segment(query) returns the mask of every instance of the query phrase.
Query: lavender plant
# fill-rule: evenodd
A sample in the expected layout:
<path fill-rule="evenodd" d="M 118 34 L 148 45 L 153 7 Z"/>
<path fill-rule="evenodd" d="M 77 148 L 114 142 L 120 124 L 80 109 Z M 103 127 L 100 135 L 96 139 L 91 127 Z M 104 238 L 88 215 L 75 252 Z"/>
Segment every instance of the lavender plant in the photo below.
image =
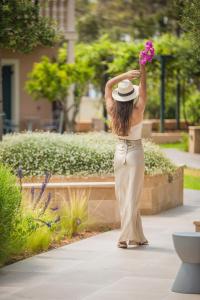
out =
<path fill-rule="evenodd" d="M 50 192 L 45 194 L 48 183 L 51 177 L 50 173 L 46 171 L 45 174 L 44 181 L 42 182 L 40 190 L 37 193 L 35 187 L 32 187 L 30 193 L 30 201 L 27 205 L 28 198 L 24 199 L 24 208 L 23 212 L 24 218 L 23 224 L 25 225 L 28 232 L 27 237 L 26 244 L 25 242 L 24 248 L 31 252 L 38 252 L 39 250 L 43 250 L 48 249 L 50 244 L 53 239 L 53 236 L 57 228 L 56 227 L 60 219 L 60 215 L 56 216 L 55 214 L 59 207 L 49 207 L 51 203 L 52 198 L 52 194 Z M 23 173 L 21 165 L 19 165 L 17 173 L 19 181 L 20 190 L 23 195 L 22 190 Z"/>

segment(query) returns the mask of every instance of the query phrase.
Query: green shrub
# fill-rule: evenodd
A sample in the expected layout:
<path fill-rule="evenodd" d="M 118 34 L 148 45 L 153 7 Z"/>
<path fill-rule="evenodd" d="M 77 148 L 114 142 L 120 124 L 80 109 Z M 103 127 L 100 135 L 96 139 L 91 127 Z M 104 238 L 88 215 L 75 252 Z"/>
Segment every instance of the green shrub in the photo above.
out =
<path fill-rule="evenodd" d="M 153 175 L 156 174 L 171 174 L 176 170 L 176 166 L 172 163 L 170 159 L 166 157 L 166 156 L 161 150 L 159 146 L 146 139 L 146 140 L 143 141 L 144 150 L 145 164 L 145 174 Z"/>
<path fill-rule="evenodd" d="M 28 238 L 25 247 L 26 251 L 28 251 L 31 253 L 37 253 L 41 251 L 44 251 L 48 249 L 51 243 L 52 239 L 52 233 L 50 229 L 46 226 L 41 226 L 43 227 L 38 227 Z"/>
<path fill-rule="evenodd" d="M 0 161 L 10 166 L 15 173 L 16 173 L 20 163 L 24 173 L 24 175 L 43 175 L 46 170 L 53 174 L 62 175 L 113 175 L 113 161 L 116 139 L 112 134 L 106 133 L 69 134 L 43 133 L 23 133 L 21 134 L 9 134 L 5 136 L 0 149 Z M 175 171 L 175 167 L 172 163 L 161 151 L 158 146 L 147 140 L 143 140 L 145 155 L 145 174 L 167 173 Z"/>
<path fill-rule="evenodd" d="M 69 202 L 64 202 L 61 213 L 60 232 L 64 235 L 62 236 L 66 236 L 70 238 L 83 230 L 87 227 L 88 223 L 88 207 L 89 193 L 83 190 L 70 190 L 69 188 Z"/>
<path fill-rule="evenodd" d="M 190 94 L 188 93 L 185 105 L 185 110 L 186 116 L 188 121 L 195 125 L 196 124 L 200 124 L 200 92 L 195 90 L 192 90 Z"/>
<path fill-rule="evenodd" d="M 47 250 L 52 243 L 58 242 L 64 238 L 71 238 L 75 235 L 82 231 L 87 227 L 88 223 L 88 197 L 89 195 L 86 191 L 72 190 L 69 189 L 69 201 L 63 201 L 59 206 L 55 206 L 48 208 L 46 204 L 47 203 L 45 197 L 41 197 L 40 201 L 35 208 L 34 202 L 37 201 L 37 194 L 34 201 L 33 198 L 33 202 L 30 206 L 30 201 L 28 201 L 29 205 L 26 205 L 24 211 L 29 214 L 33 222 L 32 232 L 27 238 L 26 244 L 24 245 L 24 249 L 30 253 L 36 253 Z"/>
<path fill-rule="evenodd" d="M 15 239 L 17 234 L 18 239 L 20 236 L 16 230 L 19 220 L 20 206 L 21 202 L 21 195 L 20 190 L 16 183 L 16 178 L 9 169 L 2 165 L 0 165 L 0 265 L 6 260 L 10 253 L 14 250 L 13 239 Z"/>
<path fill-rule="evenodd" d="M 189 134 L 185 132 L 183 132 L 182 135 L 182 140 L 183 150 L 187 152 L 189 151 Z"/>

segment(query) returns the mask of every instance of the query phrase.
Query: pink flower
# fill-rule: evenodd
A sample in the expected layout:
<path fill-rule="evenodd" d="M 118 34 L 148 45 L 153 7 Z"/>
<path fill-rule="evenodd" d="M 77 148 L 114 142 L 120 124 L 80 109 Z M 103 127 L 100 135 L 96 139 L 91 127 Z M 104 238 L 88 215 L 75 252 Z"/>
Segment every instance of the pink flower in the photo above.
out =
<path fill-rule="evenodd" d="M 146 64 L 148 61 L 151 62 L 153 58 L 153 57 L 155 54 L 155 52 L 152 41 L 147 41 L 145 45 L 145 49 L 144 50 L 140 52 L 140 56 L 139 63 L 142 65 Z"/>
<path fill-rule="evenodd" d="M 152 40 L 151 42 L 150 40 L 146 42 L 145 47 L 148 48 L 152 48 L 153 46 Z"/>

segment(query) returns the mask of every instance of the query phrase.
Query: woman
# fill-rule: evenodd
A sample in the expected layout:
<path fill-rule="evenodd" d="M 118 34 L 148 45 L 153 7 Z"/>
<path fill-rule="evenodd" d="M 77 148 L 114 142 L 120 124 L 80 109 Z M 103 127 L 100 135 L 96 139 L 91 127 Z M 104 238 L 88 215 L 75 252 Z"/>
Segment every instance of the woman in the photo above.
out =
<path fill-rule="evenodd" d="M 107 111 L 111 118 L 111 124 L 112 132 L 117 135 L 118 139 L 115 152 L 114 159 L 115 189 L 116 198 L 119 202 L 121 221 L 121 230 L 117 246 L 121 248 L 126 248 L 130 245 L 146 245 L 148 242 L 143 233 L 139 207 L 143 186 L 144 178 L 144 153 L 141 136 L 143 116 L 147 100 L 146 85 L 146 74 L 145 65 L 141 65 L 139 70 L 134 70 L 124 73 L 109 80 L 106 85 L 105 90 L 105 96 Z M 133 85 L 130 80 L 133 80 L 140 77 L 140 85 Z M 118 84 L 117 88 L 113 90 L 113 86 Z"/>

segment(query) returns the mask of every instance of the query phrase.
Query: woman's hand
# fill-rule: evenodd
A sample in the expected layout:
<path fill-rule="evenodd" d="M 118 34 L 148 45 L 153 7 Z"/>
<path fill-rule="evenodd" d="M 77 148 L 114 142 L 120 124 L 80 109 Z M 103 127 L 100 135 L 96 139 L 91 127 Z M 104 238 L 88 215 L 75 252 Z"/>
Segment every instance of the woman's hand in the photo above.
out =
<path fill-rule="evenodd" d="M 140 70 L 132 70 L 130 71 L 129 71 L 125 73 L 126 79 L 132 80 L 140 77 Z"/>

